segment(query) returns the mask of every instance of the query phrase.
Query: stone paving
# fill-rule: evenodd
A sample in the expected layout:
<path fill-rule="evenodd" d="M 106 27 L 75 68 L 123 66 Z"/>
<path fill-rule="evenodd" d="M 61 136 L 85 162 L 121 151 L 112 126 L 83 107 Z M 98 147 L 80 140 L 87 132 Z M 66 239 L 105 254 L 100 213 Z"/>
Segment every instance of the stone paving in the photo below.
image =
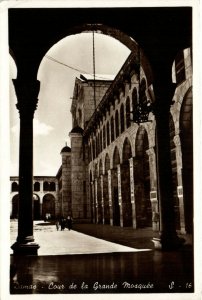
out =
<path fill-rule="evenodd" d="M 109 293 L 170 293 L 170 286 L 173 281 L 172 293 L 192 293 L 194 288 L 193 257 L 192 246 L 185 247 L 178 251 L 165 252 L 161 251 L 155 251 L 151 240 L 155 233 L 150 229 L 135 230 L 131 228 L 127 228 L 113 227 L 109 225 L 79 224 L 73 224 L 73 230 L 56 231 L 56 225 L 43 221 L 34 221 L 34 234 L 35 240 L 40 246 L 37 256 L 13 256 L 11 250 L 11 269 L 10 288 L 11 294 L 74 294 Z M 11 221 L 11 244 L 15 242 L 17 234 L 17 221 Z"/>
<path fill-rule="evenodd" d="M 102 233 L 101 238 L 94 237 L 83 233 L 77 232 L 82 230 L 86 231 L 90 227 L 93 225 L 87 225 L 87 227 L 83 224 L 76 224 L 75 228 L 79 231 L 65 229 L 64 231 L 59 230 L 57 231 L 55 225 L 47 222 L 41 221 L 34 221 L 34 234 L 35 242 L 41 246 L 38 251 L 38 255 L 59 255 L 82 254 L 103 253 L 126 252 L 151 251 L 151 248 L 143 248 L 143 249 L 132 247 L 125 246 L 118 243 L 118 241 L 114 242 L 107 241 L 103 239 L 104 237 Z M 15 243 L 17 232 L 17 221 L 11 221 L 11 244 Z M 108 236 L 110 233 L 108 231 Z M 12 250 L 10 252 L 12 255 Z M 100 231 L 103 233 L 103 230 Z"/>

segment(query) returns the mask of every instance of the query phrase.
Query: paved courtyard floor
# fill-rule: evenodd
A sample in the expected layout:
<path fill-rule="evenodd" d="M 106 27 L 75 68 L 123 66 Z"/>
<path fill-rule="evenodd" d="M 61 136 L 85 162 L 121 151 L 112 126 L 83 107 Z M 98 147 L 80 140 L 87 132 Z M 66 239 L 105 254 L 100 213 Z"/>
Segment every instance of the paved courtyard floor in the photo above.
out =
<path fill-rule="evenodd" d="M 192 293 L 194 289 L 193 266 L 193 255 L 192 246 L 188 246 L 177 251 L 165 252 L 154 250 L 151 240 L 155 233 L 150 229 L 135 230 L 131 228 L 123 228 L 106 225 L 82 224 L 74 224 L 73 230 L 56 231 L 56 225 L 42 221 L 35 221 L 34 226 L 34 234 L 35 240 L 40 246 L 37 256 L 13 256 L 11 250 L 11 271 L 10 290 L 11 294 L 90 294 L 95 293 L 104 294 L 133 293 L 137 294 L 144 293 Z M 17 221 L 11 221 L 11 245 L 15 242 L 17 234 Z"/>

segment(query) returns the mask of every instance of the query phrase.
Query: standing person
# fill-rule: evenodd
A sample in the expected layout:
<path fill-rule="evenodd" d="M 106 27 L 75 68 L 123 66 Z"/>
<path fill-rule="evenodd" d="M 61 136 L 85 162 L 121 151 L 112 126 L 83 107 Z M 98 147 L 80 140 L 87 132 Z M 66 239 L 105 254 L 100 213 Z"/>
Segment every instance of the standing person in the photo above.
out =
<path fill-rule="evenodd" d="M 72 229 L 72 218 L 73 217 L 69 216 L 67 218 L 67 227 L 69 231 Z"/>
<path fill-rule="evenodd" d="M 56 226 L 57 232 L 59 229 L 59 222 L 60 221 L 56 220 Z"/>
<path fill-rule="evenodd" d="M 65 228 L 65 219 L 62 217 L 60 221 L 61 230 L 62 232 Z"/>

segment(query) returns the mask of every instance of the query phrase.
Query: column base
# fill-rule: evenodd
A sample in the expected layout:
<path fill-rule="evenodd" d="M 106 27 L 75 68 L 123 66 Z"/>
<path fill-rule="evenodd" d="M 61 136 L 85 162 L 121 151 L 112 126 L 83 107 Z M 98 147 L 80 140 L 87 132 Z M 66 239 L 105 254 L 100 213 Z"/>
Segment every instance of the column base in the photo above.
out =
<path fill-rule="evenodd" d="M 185 241 L 185 239 L 181 238 L 177 237 L 179 236 L 167 237 L 163 236 L 158 238 L 154 237 L 152 240 L 152 241 L 154 244 L 154 248 L 157 250 L 168 251 L 177 250 L 184 245 Z"/>
<path fill-rule="evenodd" d="M 24 243 L 15 242 L 11 247 L 12 251 L 13 249 L 13 254 L 16 255 L 36 255 L 34 256 L 38 255 L 38 250 L 40 247 L 39 245 L 34 242 Z"/>

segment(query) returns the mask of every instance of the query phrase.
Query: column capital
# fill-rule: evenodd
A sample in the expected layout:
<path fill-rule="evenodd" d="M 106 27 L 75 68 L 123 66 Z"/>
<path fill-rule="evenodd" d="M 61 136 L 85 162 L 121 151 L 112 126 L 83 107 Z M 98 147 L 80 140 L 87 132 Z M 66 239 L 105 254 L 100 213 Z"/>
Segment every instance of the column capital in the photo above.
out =
<path fill-rule="evenodd" d="M 36 110 L 38 101 L 38 95 L 40 88 L 40 81 L 36 80 L 22 79 L 13 79 L 13 83 L 15 88 L 15 92 L 17 97 L 17 102 L 16 106 L 19 111 L 20 115 L 20 117 L 24 117 L 26 116 L 29 118 L 34 115 L 34 111 Z"/>

